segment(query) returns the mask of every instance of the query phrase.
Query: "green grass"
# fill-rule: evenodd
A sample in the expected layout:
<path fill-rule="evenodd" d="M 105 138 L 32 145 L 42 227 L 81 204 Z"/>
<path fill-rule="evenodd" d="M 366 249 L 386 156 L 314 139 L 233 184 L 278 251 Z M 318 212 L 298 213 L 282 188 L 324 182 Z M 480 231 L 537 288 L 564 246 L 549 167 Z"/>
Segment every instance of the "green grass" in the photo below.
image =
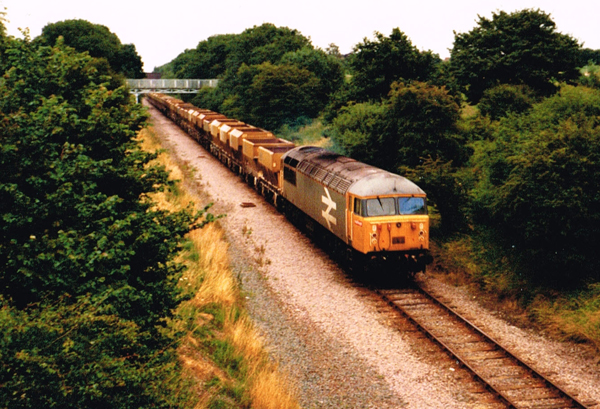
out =
<path fill-rule="evenodd" d="M 298 127 L 283 126 L 278 132 L 278 136 L 293 142 L 299 145 L 313 145 L 326 147 L 330 140 L 325 135 L 325 127 L 320 119 L 315 119 L 308 124 Z"/>
<path fill-rule="evenodd" d="M 587 343 L 595 347 L 600 355 L 600 283 L 593 283 L 577 290 L 558 290 L 541 286 L 528 280 L 526 271 L 512 252 L 510 246 L 501 246 L 498 240 L 491 231 L 478 231 L 437 240 L 432 245 L 435 262 L 432 269 L 434 274 L 455 285 L 467 285 L 479 293 L 478 298 L 493 307 L 502 310 L 513 323 L 537 328 L 558 339 Z"/>

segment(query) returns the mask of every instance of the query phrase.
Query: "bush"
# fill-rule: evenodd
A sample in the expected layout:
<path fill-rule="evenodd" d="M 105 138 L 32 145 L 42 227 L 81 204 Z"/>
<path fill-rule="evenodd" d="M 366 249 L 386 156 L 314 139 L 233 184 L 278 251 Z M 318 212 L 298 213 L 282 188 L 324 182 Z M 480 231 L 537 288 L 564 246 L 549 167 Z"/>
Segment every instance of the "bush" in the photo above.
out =
<path fill-rule="evenodd" d="M 150 199 L 150 193 L 168 188 L 171 184 L 164 169 L 150 164 L 155 155 L 142 152 L 135 137 L 148 116 L 118 80 L 101 74 L 96 61 L 86 54 L 78 54 L 60 42 L 52 48 L 28 41 L 8 38 L 2 64 L 3 79 L 0 83 L 0 168 L 8 170 L 0 174 L 0 324 L 1 331 L 0 352 L 3 364 L 0 370 L 0 401 L 13 407 L 169 407 L 164 389 L 177 362 L 173 353 L 175 338 L 162 330 L 181 298 L 177 283 L 183 267 L 173 262 L 183 236 L 193 227 L 196 216 L 187 211 L 172 213 L 157 209 Z"/>
<path fill-rule="evenodd" d="M 484 91 L 483 96 L 477 105 L 482 115 L 490 117 L 494 121 L 507 116 L 511 113 L 520 114 L 530 109 L 534 102 L 534 92 L 524 85 L 517 86 L 504 84 Z"/>
<path fill-rule="evenodd" d="M 483 144 L 483 149 L 474 162 L 475 168 L 482 172 L 482 178 L 473 192 L 477 209 L 482 209 L 486 218 L 481 221 L 498 226 L 505 236 L 525 257 L 538 280 L 564 285 L 590 279 L 599 280 L 599 262 L 595 243 L 600 232 L 600 215 L 596 205 L 600 188 L 600 93 L 588 88 L 564 86 L 559 94 L 535 105 L 528 114 L 503 119 L 495 131 L 493 140 Z"/>

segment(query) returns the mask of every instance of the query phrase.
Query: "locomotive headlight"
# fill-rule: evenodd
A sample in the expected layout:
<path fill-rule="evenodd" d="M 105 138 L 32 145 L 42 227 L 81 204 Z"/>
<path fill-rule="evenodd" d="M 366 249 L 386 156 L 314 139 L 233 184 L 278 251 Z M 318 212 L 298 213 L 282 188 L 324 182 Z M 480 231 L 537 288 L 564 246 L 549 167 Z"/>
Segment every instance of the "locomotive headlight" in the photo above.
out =
<path fill-rule="evenodd" d="M 375 246 L 377 243 L 377 233 L 371 233 L 370 236 L 370 241 L 372 246 Z"/>
<path fill-rule="evenodd" d="M 415 224 L 417 223 L 413 222 L 411 224 L 411 228 L 412 230 L 416 230 L 417 225 Z"/>
<path fill-rule="evenodd" d="M 396 227 L 399 228 L 401 227 L 402 223 L 398 222 L 397 224 L 396 222 Z"/>

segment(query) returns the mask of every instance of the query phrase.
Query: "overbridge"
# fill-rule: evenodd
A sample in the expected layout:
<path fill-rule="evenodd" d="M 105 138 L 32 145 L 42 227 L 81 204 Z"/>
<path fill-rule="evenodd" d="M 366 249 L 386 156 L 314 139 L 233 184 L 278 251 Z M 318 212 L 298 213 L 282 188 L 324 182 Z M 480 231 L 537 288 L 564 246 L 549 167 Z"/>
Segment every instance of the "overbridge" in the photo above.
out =
<path fill-rule="evenodd" d="M 126 81 L 131 93 L 135 95 L 137 100 L 139 101 L 139 95 L 146 93 L 158 92 L 170 94 L 189 93 L 197 93 L 200 88 L 207 87 L 216 87 L 218 83 L 219 79 L 127 79 Z"/>

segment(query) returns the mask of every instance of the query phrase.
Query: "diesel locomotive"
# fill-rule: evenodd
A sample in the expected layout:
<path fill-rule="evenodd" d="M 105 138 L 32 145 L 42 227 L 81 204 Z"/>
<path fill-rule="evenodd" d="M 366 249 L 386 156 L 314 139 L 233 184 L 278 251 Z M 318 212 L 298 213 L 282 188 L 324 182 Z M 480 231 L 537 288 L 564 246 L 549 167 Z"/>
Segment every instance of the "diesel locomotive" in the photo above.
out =
<path fill-rule="evenodd" d="M 178 125 L 291 219 L 310 226 L 311 231 L 318 230 L 317 236 L 331 238 L 332 248 L 343 252 L 350 265 L 378 264 L 382 261 L 407 275 L 424 270 L 431 259 L 429 253 L 429 222 L 426 193 L 411 181 L 403 177 L 318 147 L 310 146 L 298 146 L 265 130 L 208 110 L 204 110 L 164 94 L 153 93 L 148 95 L 149 102 Z"/>

